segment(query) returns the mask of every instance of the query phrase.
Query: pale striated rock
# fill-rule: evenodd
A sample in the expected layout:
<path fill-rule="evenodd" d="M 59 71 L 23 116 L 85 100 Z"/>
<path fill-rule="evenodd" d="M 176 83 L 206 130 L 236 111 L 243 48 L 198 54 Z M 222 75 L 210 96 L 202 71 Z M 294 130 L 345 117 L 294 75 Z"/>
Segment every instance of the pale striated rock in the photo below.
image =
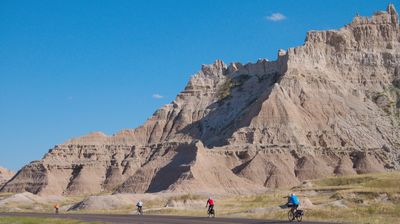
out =
<path fill-rule="evenodd" d="M 279 51 L 277 61 L 260 60 L 248 64 L 234 63 L 227 65 L 218 60 L 213 64 L 202 66 L 201 70 L 191 78 L 183 91 L 179 93 L 174 101 L 160 108 L 141 126 L 135 129 L 122 131 L 111 136 L 98 132 L 70 140 L 53 148 L 39 161 L 32 162 L 19 171 L 17 175 L 0 190 L 4 192 L 17 192 L 28 191 L 33 193 L 74 195 L 104 192 L 130 193 L 159 192 L 245 193 L 261 191 L 271 187 L 292 187 L 304 180 L 334 175 L 344 175 L 357 173 L 378 172 L 400 168 L 400 31 L 397 13 L 393 5 L 389 5 L 387 11 L 379 12 L 370 17 L 356 16 L 351 23 L 338 30 L 309 31 L 303 46 Z"/>
<path fill-rule="evenodd" d="M 11 171 L 2 167 L 0 167 L 0 188 L 16 174 Z"/>
<path fill-rule="evenodd" d="M 106 195 L 94 196 L 90 196 L 72 206 L 68 209 L 67 208 L 68 211 L 87 210 L 109 210 L 122 209 L 131 208 L 133 211 L 137 202 L 140 199 L 131 194 L 117 194 L 115 195 Z"/>
<path fill-rule="evenodd" d="M 2 196 L 6 198 L 0 198 L 0 211 L 14 212 L 27 210 L 34 211 L 39 211 L 43 212 L 44 208 L 51 206 L 56 203 L 60 203 L 64 198 L 61 196 L 41 196 L 35 195 L 29 192 L 19 193 L 14 195 L 8 196 Z"/>
<path fill-rule="evenodd" d="M 295 166 L 295 161 L 292 156 L 288 153 L 273 153 L 269 154 L 259 153 L 249 161 L 241 165 L 235 169 L 236 173 L 240 176 L 249 179 L 254 182 L 262 186 L 275 188 L 278 187 L 290 187 L 299 184 L 299 182 L 295 175 L 294 169 L 296 165 Z"/>

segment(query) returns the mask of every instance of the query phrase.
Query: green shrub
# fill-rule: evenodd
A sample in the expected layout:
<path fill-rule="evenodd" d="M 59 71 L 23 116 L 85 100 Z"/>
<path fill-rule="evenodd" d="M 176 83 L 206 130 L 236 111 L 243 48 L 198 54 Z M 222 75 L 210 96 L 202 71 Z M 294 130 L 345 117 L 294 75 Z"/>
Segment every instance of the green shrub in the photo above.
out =
<path fill-rule="evenodd" d="M 223 100 L 231 96 L 231 90 L 233 86 L 232 78 L 228 77 L 227 77 L 225 82 L 220 86 L 218 93 L 218 100 Z"/>

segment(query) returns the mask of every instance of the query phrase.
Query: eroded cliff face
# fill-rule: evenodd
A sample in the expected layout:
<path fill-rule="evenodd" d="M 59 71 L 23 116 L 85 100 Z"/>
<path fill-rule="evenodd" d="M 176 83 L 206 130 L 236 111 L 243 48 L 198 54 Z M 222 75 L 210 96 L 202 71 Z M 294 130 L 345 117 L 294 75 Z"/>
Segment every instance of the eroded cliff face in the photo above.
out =
<path fill-rule="evenodd" d="M 190 192 L 241 193 L 261 191 L 269 187 L 291 187 L 303 180 L 327 176 L 384 171 L 400 168 L 400 31 L 397 13 L 393 5 L 389 5 L 386 11 L 377 13 L 371 17 L 357 17 L 348 25 L 338 30 L 320 31 L 309 31 L 304 46 L 279 51 L 277 60 L 272 62 L 262 60 L 244 65 L 237 63 L 226 65 L 220 60 L 211 65 L 203 65 L 201 71 L 191 78 L 184 91 L 178 94 L 175 100 L 156 111 L 150 119 L 136 129 L 122 131 L 112 136 L 96 133 L 70 140 L 50 150 L 42 160 L 32 162 L 19 171 L 17 175 L 3 187 L 2 191 L 29 191 L 33 193 L 74 195 L 79 194 L 93 194 L 101 192 L 152 192 L 169 191 Z"/>

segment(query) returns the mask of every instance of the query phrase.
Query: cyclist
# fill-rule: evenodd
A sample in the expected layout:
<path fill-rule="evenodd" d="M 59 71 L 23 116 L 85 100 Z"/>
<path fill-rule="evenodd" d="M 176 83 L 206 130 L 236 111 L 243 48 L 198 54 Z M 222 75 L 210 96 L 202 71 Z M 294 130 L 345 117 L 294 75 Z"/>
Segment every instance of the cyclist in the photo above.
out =
<path fill-rule="evenodd" d="M 60 207 L 58 203 L 57 203 L 53 206 L 55 210 L 55 214 L 58 214 L 59 213 L 59 209 Z"/>
<path fill-rule="evenodd" d="M 214 207 L 214 201 L 210 196 L 208 200 L 207 199 L 206 207 L 209 206 L 208 208 L 208 212 L 209 214 L 211 210 L 212 211 Z"/>
<path fill-rule="evenodd" d="M 294 212 L 299 207 L 300 203 L 298 197 L 293 193 L 292 192 L 288 198 L 288 201 L 287 206 L 291 208 L 291 212 Z"/>
<path fill-rule="evenodd" d="M 141 213 L 142 215 L 142 211 L 143 203 L 140 199 L 136 204 L 137 209 L 140 215 Z"/>

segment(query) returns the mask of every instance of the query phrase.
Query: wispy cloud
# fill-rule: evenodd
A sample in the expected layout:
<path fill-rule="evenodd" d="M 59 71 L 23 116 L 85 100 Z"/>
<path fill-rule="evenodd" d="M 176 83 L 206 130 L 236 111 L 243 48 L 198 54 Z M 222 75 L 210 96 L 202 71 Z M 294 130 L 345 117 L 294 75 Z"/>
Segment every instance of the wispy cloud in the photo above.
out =
<path fill-rule="evenodd" d="M 155 99 L 161 99 L 165 97 L 161 95 L 156 93 L 157 94 L 153 94 L 152 97 Z"/>
<path fill-rule="evenodd" d="M 274 22 L 281 21 L 286 19 L 286 16 L 281 13 L 277 12 L 278 13 L 273 13 L 269 16 L 266 17 L 266 19 Z"/>

